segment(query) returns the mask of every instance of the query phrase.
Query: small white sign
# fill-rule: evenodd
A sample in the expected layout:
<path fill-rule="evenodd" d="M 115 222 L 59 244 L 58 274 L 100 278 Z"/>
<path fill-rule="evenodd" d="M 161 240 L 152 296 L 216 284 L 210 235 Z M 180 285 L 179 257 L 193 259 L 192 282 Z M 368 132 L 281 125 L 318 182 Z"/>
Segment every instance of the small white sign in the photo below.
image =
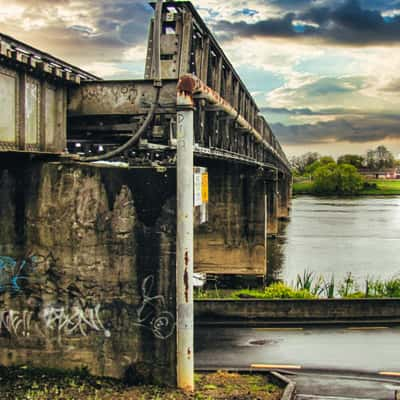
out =
<path fill-rule="evenodd" d="M 200 206 L 202 203 L 202 173 L 195 172 L 194 175 L 194 206 Z"/>

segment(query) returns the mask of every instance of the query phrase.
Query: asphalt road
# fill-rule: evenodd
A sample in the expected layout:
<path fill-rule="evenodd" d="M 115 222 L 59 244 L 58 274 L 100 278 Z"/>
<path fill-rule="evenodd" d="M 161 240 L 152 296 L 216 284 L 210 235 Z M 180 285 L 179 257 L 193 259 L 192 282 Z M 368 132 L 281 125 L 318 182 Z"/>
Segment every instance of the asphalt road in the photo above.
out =
<path fill-rule="evenodd" d="M 316 327 L 294 328 L 247 328 L 195 327 L 195 368 L 266 369 L 275 369 L 287 371 L 292 374 L 292 379 L 296 381 L 300 400 L 328 399 L 332 400 L 349 399 L 394 399 L 395 390 L 400 391 L 400 327 L 366 327 L 320 328 Z"/>

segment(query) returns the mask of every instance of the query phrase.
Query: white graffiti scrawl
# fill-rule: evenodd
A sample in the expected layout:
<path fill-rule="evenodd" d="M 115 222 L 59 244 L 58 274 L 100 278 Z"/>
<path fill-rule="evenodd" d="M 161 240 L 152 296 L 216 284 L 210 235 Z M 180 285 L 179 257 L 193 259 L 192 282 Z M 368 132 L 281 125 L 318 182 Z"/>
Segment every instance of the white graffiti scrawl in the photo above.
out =
<path fill-rule="evenodd" d="M 46 328 L 50 330 L 55 330 L 60 335 L 72 336 L 78 334 L 85 336 L 87 335 L 89 331 L 93 331 L 104 332 L 104 337 L 110 337 L 111 335 L 110 331 L 104 328 L 103 324 L 99 316 L 100 305 L 98 305 L 94 308 L 89 308 L 83 309 L 78 306 L 72 307 L 71 312 L 67 312 L 64 307 L 46 307 L 43 313 L 43 317 L 45 321 Z"/>
<path fill-rule="evenodd" d="M 31 321 L 33 314 L 32 312 L 26 310 L 21 312 L 13 310 L 9 310 L 5 311 L 0 311 L 0 335 L 4 330 L 11 335 L 19 336 L 23 336 L 25 337 L 30 335 L 30 329 Z"/>
<path fill-rule="evenodd" d="M 12 336 L 21 337 L 29 337 L 34 327 L 38 327 L 40 332 L 56 333 L 59 338 L 66 336 L 86 336 L 91 332 L 102 332 L 107 339 L 111 336 L 110 330 L 105 329 L 99 315 L 100 309 L 100 305 L 95 306 L 97 307 L 84 309 L 78 306 L 72 307 L 70 312 L 63 307 L 46 307 L 38 314 L 38 318 L 34 320 L 34 312 L 26 310 L 21 311 L 11 310 L 0 310 L 0 335 L 6 333 Z"/>
<path fill-rule="evenodd" d="M 167 311 L 166 310 L 166 303 L 164 297 L 160 295 L 151 296 L 154 283 L 154 276 L 149 276 L 143 280 L 142 287 L 141 286 L 142 294 L 142 302 L 137 311 L 137 322 L 136 324 L 150 330 L 156 338 L 164 340 L 169 338 L 173 333 L 175 329 L 175 320 L 173 314 Z M 159 311 L 160 305 L 162 309 Z"/>

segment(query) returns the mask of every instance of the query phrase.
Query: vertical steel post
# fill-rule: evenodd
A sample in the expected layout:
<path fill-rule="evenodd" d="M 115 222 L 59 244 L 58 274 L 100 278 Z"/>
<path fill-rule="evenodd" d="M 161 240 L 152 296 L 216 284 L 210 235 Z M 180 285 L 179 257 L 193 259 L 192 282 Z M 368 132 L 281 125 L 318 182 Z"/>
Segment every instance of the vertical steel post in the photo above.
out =
<path fill-rule="evenodd" d="M 177 261 L 176 275 L 177 285 L 177 379 L 178 387 L 187 391 L 194 391 L 193 327 L 193 238 L 194 234 L 193 213 L 193 154 L 194 132 L 193 104 L 192 93 L 181 88 L 179 83 L 177 95 L 177 249 L 176 253 Z"/>

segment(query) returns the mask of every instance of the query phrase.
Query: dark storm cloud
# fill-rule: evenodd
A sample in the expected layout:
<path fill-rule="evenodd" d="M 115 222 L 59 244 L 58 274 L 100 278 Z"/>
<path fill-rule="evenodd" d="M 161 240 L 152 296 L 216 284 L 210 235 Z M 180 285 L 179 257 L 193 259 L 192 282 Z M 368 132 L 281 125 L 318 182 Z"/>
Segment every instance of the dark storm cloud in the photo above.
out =
<path fill-rule="evenodd" d="M 271 124 L 271 128 L 277 136 L 281 143 L 289 145 L 322 144 L 332 142 L 344 142 L 361 143 L 373 141 L 381 141 L 387 139 L 400 139 L 400 116 L 390 116 L 366 115 L 362 117 L 354 117 L 342 118 L 331 121 L 314 124 L 291 125 L 287 126 L 280 123 Z"/>
<path fill-rule="evenodd" d="M 283 37 L 296 35 L 294 29 L 293 31 L 292 22 L 295 15 L 291 13 L 292 14 L 287 14 L 282 18 L 280 18 L 265 20 L 252 24 L 249 24 L 243 21 L 232 23 L 228 21 L 222 21 L 218 23 L 218 28 L 224 31 L 230 32 L 235 31 L 240 32 L 240 36 L 259 36 L 263 35 L 270 36 L 279 36 Z"/>
<path fill-rule="evenodd" d="M 333 43 L 365 45 L 383 43 L 393 43 L 400 42 L 400 16 L 394 16 L 388 20 L 382 17 L 380 10 L 362 8 L 359 0 L 344 0 L 346 2 L 328 6 L 311 7 L 307 10 L 287 13 L 280 18 L 262 20 L 255 23 L 219 21 L 216 26 L 217 30 L 226 33 L 234 34 L 244 37 L 272 37 L 308 39 L 319 39 Z M 292 23 L 296 20 L 307 22 L 299 27 Z"/>
<path fill-rule="evenodd" d="M 350 114 L 354 114 L 354 110 L 348 110 L 341 108 L 334 108 L 324 109 L 316 111 L 312 110 L 309 108 L 297 108 L 291 109 L 285 108 L 263 107 L 260 110 L 261 112 L 266 114 L 271 113 L 284 115 L 291 116 L 320 116 L 327 115 Z"/>
<path fill-rule="evenodd" d="M 282 37 L 293 37 L 298 35 L 293 26 L 293 21 L 295 17 L 295 13 L 289 13 L 280 18 L 272 18 L 267 20 L 263 20 L 256 23 L 247 23 L 243 21 L 236 22 L 224 21 L 219 21 L 216 26 L 217 30 L 229 34 L 233 33 L 243 37 L 263 36 Z"/>

